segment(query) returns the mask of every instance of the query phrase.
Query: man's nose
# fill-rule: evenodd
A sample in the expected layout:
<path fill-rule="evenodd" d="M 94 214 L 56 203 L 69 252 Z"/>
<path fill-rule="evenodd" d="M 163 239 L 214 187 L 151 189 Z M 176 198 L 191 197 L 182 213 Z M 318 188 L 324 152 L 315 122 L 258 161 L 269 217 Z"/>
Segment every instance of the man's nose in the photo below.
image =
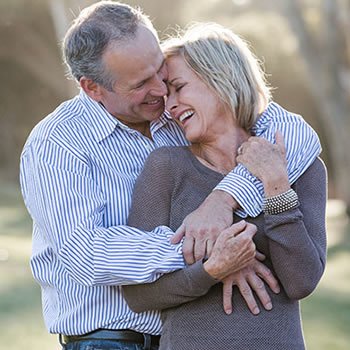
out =
<path fill-rule="evenodd" d="M 167 93 L 168 92 L 166 83 L 163 79 L 162 77 L 158 76 L 154 78 L 152 90 L 152 95 L 159 96 L 165 96 Z"/>

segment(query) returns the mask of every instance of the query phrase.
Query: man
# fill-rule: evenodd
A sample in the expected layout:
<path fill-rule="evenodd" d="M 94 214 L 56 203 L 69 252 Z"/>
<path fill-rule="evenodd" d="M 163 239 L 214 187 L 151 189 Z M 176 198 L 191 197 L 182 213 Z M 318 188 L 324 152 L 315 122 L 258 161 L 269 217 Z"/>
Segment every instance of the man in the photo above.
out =
<path fill-rule="evenodd" d="M 33 275 L 41 286 L 45 323 L 50 333 L 59 333 L 64 349 L 71 349 L 80 344 L 80 349 L 109 348 L 143 346 L 148 349 L 155 347 L 161 328 L 159 314 L 155 312 L 136 314 L 129 309 L 122 296 L 121 285 L 152 282 L 163 273 L 185 267 L 180 245 L 172 245 L 169 240 L 173 234 L 168 228 L 160 227 L 151 232 L 143 232 L 126 225 L 134 182 L 150 152 L 159 146 L 187 144 L 180 127 L 164 113 L 164 96 L 167 92 L 166 85 L 167 71 L 155 31 L 150 21 L 141 12 L 126 5 L 111 1 L 102 1 L 83 10 L 66 35 L 63 46 L 65 59 L 72 75 L 80 83 L 81 91 L 78 96 L 62 104 L 34 128 L 25 145 L 21 159 L 21 183 L 24 200 L 33 220 L 33 249 L 31 264 Z M 232 223 L 233 198 L 221 191 L 215 191 L 187 223 L 191 230 L 210 213 L 211 225 L 210 232 L 216 234 Z M 236 226 L 224 231 L 223 235 L 245 237 L 234 240 L 236 246 L 247 253 L 247 261 L 253 258 L 255 251 L 252 241 L 253 229 L 247 224 L 238 232 Z M 269 296 L 258 280 L 255 289 L 264 305 L 269 304 Z M 257 268 L 271 286 L 277 282 L 268 274 L 269 270 L 256 263 Z M 227 254 L 228 260 L 235 257 L 232 249 L 221 240 L 222 254 Z M 221 266 L 215 253 L 210 265 L 230 273 L 230 266 Z M 249 290 L 246 299 L 251 309 L 257 305 Z M 204 245 L 206 238 L 199 238 L 199 247 Z M 197 260 L 204 252 L 196 255 Z"/>

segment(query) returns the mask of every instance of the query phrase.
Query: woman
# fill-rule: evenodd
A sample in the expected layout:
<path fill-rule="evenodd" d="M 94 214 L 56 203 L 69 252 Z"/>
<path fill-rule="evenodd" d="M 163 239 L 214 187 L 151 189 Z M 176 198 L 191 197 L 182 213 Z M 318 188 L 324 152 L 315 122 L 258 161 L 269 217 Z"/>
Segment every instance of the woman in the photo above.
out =
<path fill-rule="evenodd" d="M 187 214 L 194 210 L 231 169 L 239 164 L 262 182 L 264 196 L 264 212 L 255 217 L 250 217 L 246 220 L 258 228 L 253 240 L 258 250 L 266 256 L 266 264 L 278 278 L 282 288 L 278 295 L 271 294 L 273 309 L 269 311 L 263 309 L 256 317 L 249 311 L 237 289 L 233 290 L 233 312 L 227 316 L 222 309 L 222 289 L 215 276 L 201 262 L 195 263 L 202 267 L 201 274 L 188 274 L 185 269 L 162 277 L 157 281 L 148 285 L 128 286 L 124 288 L 125 296 L 131 308 L 138 312 L 155 309 L 162 310 L 163 328 L 160 349 L 230 349 L 299 350 L 305 348 L 300 320 L 299 301 L 314 290 L 324 271 L 326 254 L 325 212 L 326 196 L 326 174 L 323 162 L 310 155 L 311 164 L 304 160 L 304 167 L 296 179 L 290 179 L 301 152 L 292 153 L 293 139 L 300 136 L 300 125 L 295 126 L 295 116 L 284 112 L 277 104 L 267 104 L 269 96 L 261 73 L 245 44 L 230 31 L 214 24 L 192 27 L 182 39 L 168 43 L 164 48 L 168 67 L 169 94 L 166 107 L 184 128 L 185 135 L 191 143 L 191 147 L 160 148 L 151 154 L 136 184 L 129 220 L 130 225 L 150 229 L 158 225 L 167 225 L 174 230 L 178 228 Z M 200 283 L 213 286 L 208 293 L 197 298 L 190 290 Z M 263 138 L 277 128 L 281 128 L 287 147 L 285 151 L 283 136 L 277 133 L 275 145 Z M 240 221 L 235 212 L 234 222 Z M 312 153 L 306 144 L 307 153 Z M 273 114 L 270 109 L 279 111 Z M 232 275 L 228 280 L 237 278 Z"/>

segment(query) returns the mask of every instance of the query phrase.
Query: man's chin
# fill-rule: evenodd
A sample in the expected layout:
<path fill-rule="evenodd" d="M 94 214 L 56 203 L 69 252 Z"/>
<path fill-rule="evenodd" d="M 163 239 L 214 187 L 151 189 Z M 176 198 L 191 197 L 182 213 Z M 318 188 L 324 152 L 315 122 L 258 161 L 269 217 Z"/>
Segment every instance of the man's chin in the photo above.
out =
<path fill-rule="evenodd" d="M 164 112 L 164 108 L 159 108 L 159 109 L 152 112 L 151 113 L 149 112 L 146 114 L 144 115 L 147 116 L 147 120 L 152 121 L 153 121 L 161 117 Z"/>

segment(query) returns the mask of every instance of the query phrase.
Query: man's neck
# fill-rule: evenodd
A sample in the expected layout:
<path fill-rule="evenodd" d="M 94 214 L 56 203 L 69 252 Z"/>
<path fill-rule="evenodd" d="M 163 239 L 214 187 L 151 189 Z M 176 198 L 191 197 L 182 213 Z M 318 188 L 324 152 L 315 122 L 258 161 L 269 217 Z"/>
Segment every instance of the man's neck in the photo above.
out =
<path fill-rule="evenodd" d="M 145 136 L 151 139 L 152 139 L 152 136 L 150 130 L 150 122 L 148 121 L 144 121 L 146 122 L 138 123 L 133 123 L 123 122 L 124 124 L 133 129 L 138 131 Z"/>

